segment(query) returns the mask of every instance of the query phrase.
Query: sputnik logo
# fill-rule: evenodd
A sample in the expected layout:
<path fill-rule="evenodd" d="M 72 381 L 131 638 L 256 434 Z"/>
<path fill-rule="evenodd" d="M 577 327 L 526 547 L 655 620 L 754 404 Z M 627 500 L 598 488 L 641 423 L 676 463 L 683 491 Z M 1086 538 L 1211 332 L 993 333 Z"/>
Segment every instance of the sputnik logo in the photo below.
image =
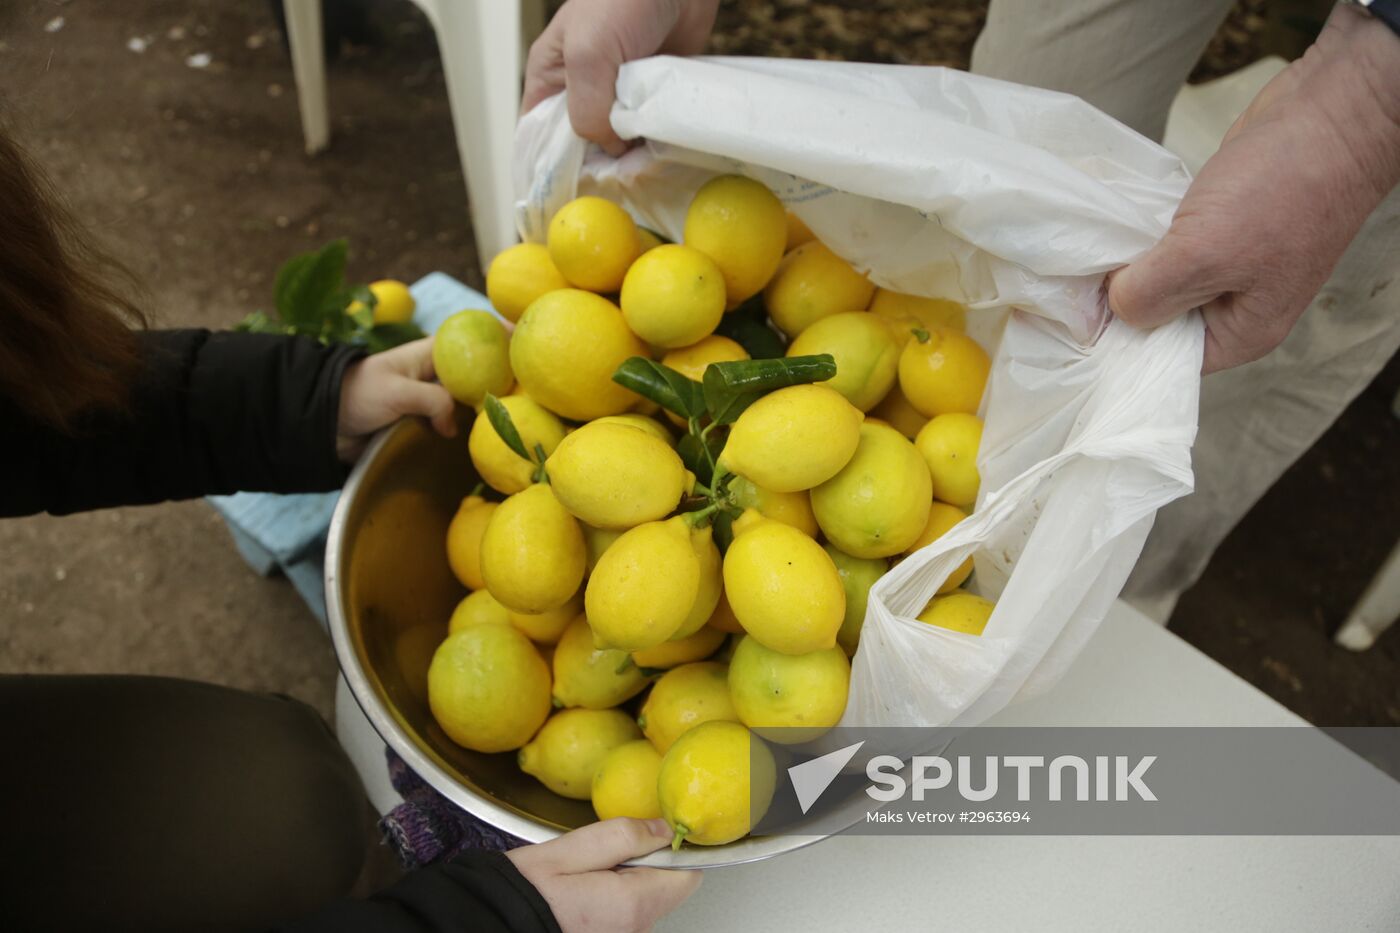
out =
<path fill-rule="evenodd" d="M 788 768 L 788 773 L 803 815 L 810 809 L 864 744 L 864 740 Z"/>

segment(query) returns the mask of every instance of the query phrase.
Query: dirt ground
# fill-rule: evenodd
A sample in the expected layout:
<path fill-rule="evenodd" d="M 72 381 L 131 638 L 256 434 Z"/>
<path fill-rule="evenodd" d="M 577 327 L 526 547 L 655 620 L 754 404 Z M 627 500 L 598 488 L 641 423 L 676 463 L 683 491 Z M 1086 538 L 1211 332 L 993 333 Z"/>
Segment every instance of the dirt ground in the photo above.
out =
<path fill-rule="evenodd" d="M 36 154 L 83 217 L 148 285 L 151 307 L 165 326 L 225 327 L 270 302 L 271 276 L 282 259 L 338 235 L 351 239 L 351 278 L 415 278 L 438 269 L 481 287 L 433 32 L 411 4 L 395 0 L 369 2 L 371 41 L 346 48 L 329 71 L 334 143 L 314 160 L 303 155 L 293 80 L 270 3 L 211 0 L 17 0 L 0 8 L 0 120 Z M 47 516 L 0 522 L 0 670 L 12 672 L 143 672 L 183 676 L 297 696 L 329 713 L 336 669 L 329 645 L 286 581 L 254 577 L 210 508 L 197 501 L 55 519 Z M 1359 656 L 1332 646 L 1330 636 L 1400 533 L 1400 427 L 1389 407 L 1400 386 L 1400 366 L 1392 365 L 1232 534 L 1201 583 L 1185 596 L 1172 623 L 1175 632 L 1313 722 L 1333 724 L 1400 724 L 1400 632 Z M 913 0 L 882 0 L 879 4 L 732 1 L 724 6 L 715 50 L 962 64 L 980 23 L 980 3 L 949 2 L 942 17 L 916 12 Z M 1264 33 L 1263 0 L 1253 0 L 1231 19 L 1198 74 L 1222 74 L 1258 55 Z"/>

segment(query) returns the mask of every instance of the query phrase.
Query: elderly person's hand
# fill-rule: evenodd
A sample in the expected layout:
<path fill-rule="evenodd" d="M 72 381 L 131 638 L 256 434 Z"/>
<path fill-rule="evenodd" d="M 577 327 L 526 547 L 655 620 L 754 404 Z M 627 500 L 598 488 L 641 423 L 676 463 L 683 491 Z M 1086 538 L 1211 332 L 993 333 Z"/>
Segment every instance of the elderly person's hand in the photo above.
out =
<path fill-rule="evenodd" d="M 567 89 L 570 120 L 577 134 L 599 144 L 612 155 L 620 155 L 627 146 L 612 130 L 609 119 L 619 67 L 625 62 L 659 53 L 689 55 L 701 52 L 714 23 L 719 0 L 567 0 L 529 51 L 522 106 L 526 112 L 546 98 Z"/>
<path fill-rule="evenodd" d="M 1277 347 L 1318 292 L 1370 212 L 1400 181 L 1400 36 L 1354 7 L 1338 6 L 1314 47 L 1269 83 L 1236 122 L 1188 190 L 1164 239 L 1144 256 L 1111 276 L 1108 297 L 1113 312 L 1134 325 L 1156 326 L 1200 306 L 1207 327 L 1203 371 L 1208 373 L 1255 360 Z"/>

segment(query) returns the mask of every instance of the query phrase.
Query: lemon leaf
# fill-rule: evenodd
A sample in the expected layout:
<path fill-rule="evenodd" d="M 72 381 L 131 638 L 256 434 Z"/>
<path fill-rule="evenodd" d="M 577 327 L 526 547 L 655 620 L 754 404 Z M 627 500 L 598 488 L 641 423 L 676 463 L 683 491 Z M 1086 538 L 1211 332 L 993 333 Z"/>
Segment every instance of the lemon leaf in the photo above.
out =
<path fill-rule="evenodd" d="M 830 354 L 712 363 L 705 370 L 703 381 L 704 396 L 713 421 L 719 424 L 733 423 L 746 408 L 763 395 L 776 389 L 794 385 L 824 381 L 836 375 L 836 363 Z"/>
<path fill-rule="evenodd" d="M 752 359 L 780 358 L 784 356 L 785 349 L 782 337 L 765 323 L 766 315 L 760 302 L 756 307 L 747 304 L 734 311 L 725 314 L 714 333 L 731 339 L 740 344 Z"/>
<path fill-rule="evenodd" d="M 423 331 L 412 323 L 388 323 L 373 326 L 365 334 L 365 346 L 369 353 L 377 353 L 421 338 L 425 336 Z"/>
<path fill-rule="evenodd" d="M 301 254 L 287 261 L 278 271 L 274 286 L 274 301 L 279 316 L 283 322 L 304 333 L 320 335 L 328 313 L 343 314 L 341 310 L 332 306 L 333 299 L 344 287 L 344 275 L 348 249 L 346 239 L 336 239 L 318 250 Z"/>
<path fill-rule="evenodd" d="M 698 418 L 706 413 L 704 390 L 701 385 L 673 369 L 653 360 L 638 356 L 625 360 L 612 375 L 613 381 L 651 401 L 684 418 Z"/>
<path fill-rule="evenodd" d="M 490 423 L 503 442 L 522 459 L 533 462 L 507 409 L 494 395 L 487 393 L 484 398 L 483 407 Z"/>

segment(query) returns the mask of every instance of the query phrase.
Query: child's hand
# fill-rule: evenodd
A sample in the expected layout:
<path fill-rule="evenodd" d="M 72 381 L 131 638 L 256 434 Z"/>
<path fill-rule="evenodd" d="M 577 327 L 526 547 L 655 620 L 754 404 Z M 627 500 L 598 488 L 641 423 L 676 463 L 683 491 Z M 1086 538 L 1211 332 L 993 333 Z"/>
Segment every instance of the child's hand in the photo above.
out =
<path fill-rule="evenodd" d="M 343 377 L 339 409 L 336 447 L 339 458 L 346 463 L 353 462 L 363 450 L 369 435 L 407 415 L 426 416 L 438 432 L 446 437 L 456 436 L 457 428 L 454 419 L 454 401 L 445 388 L 435 382 L 431 350 L 433 341 L 430 336 L 369 357 L 350 365 Z"/>

